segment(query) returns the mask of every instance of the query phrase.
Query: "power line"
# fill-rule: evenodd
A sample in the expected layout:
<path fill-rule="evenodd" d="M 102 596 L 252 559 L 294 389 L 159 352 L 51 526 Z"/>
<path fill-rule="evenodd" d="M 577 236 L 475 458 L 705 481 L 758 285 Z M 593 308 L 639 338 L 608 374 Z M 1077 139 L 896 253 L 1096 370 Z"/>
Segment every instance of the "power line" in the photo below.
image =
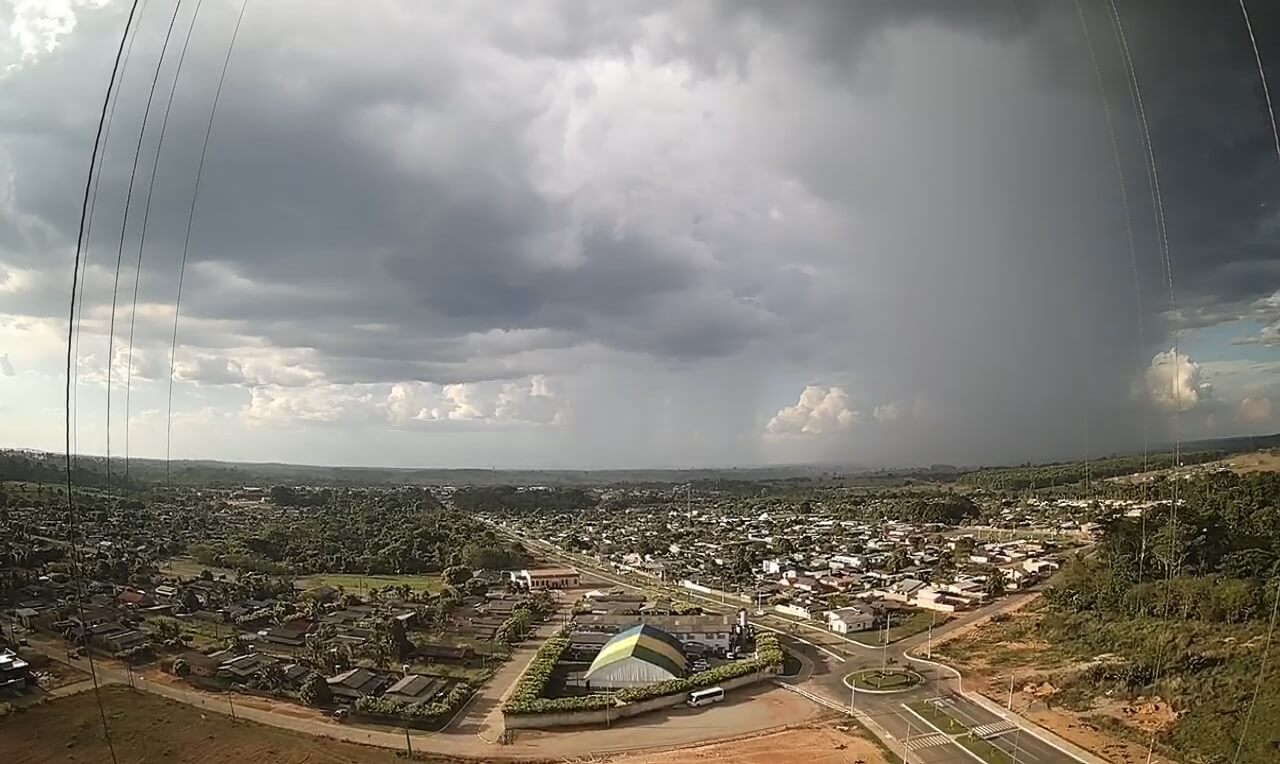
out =
<path fill-rule="evenodd" d="M 1140 274 L 1131 208 L 1123 164 L 1117 138 L 1115 122 L 1097 54 L 1084 12 L 1081 0 L 1074 0 L 1083 35 L 1093 69 L 1105 119 L 1120 196 L 1133 281 L 1135 302 L 1137 342 L 1140 355 L 1145 358 L 1144 314 Z M 1143 506 L 1141 515 L 1140 546 L 1138 559 L 1137 582 L 1140 588 L 1144 574 L 1147 537 L 1147 514 L 1145 505 L 1147 498 L 1147 483 L 1143 481 L 1140 487 Z M 1149 470 L 1149 415 L 1144 407 L 1142 418 L 1142 470 L 1145 475 Z"/>
<path fill-rule="evenodd" d="M 68 324 L 65 389 L 65 416 L 66 484 L 69 544 L 76 589 L 76 598 L 82 629 L 84 625 L 84 595 L 77 541 L 71 445 L 72 422 L 71 413 L 72 382 L 74 367 L 72 354 L 75 325 L 77 296 L 81 260 L 84 246 L 84 236 L 89 208 L 89 198 L 93 186 L 94 172 L 103 138 L 109 103 L 122 60 L 131 25 L 139 6 L 139 0 L 133 0 L 115 57 L 100 113 L 82 199 L 82 207 L 73 266 L 73 275 Z M 91 639 L 85 630 L 88 660 L 95 699 L 111 759 L 114 764 L 118 764 L 103 704 L 92 651 Z"/>
<path fill-rule="evenodd" d="M 126 195 L 119 240 L 112 294 L 111 311 L 109 320 L 108 337 L 106 401 L 106 490 L 110 493 L 111 469 L 111 451 L 110 447 L 111 423 L 112 375 L 114 363 L 114 331 L 118 293 L 118 285 L 133 191 L 136 179 L 137 169 L 156 87 L 178 13 L 183 0 L 177 0 L 167 28 L 146 101 L 140 126 Z"/>
<path fill-rule="evenodd" d="M 1114 0 L 1107 0 L 1126 72 L 1131 97 L 1139 128 L 1139 136 L 1145 149 L 1146 165 L 1156 224 L 1157 244 L 1162 260 L 1169 297 L 1171 319 L 1174 323 L 1172 329 L 1174 428 L 1172 501 L 1169 524 L 1172 529 L 1172 537 L 1169 541 L 1169 558 L 1165 560 L 1165 592 L 1161 620 L 1167 620 L 1172 596 L 1172 581 L 1181 564 L 1178 542 L 1178 509 L 1180 502 L 1180 479 L 1178 474 L 1181 450 L 1181 422 L 1180 357 L 1178 338 L 1178 319 L 1166 219 L 1149 124 L 1141 95 L 1140 85 L 1122 21 Z M 1152 685 L 1159 683 L 1165 662 L 1165 644 L 1163 640 L 1159 647 Z M 1152 761 L 1157 731 L 1152 731 L 1148 746 L 1147 762 Z"/>
<path fill-rule="evenodd" d="M 166 486 L 170 485 L 171 434 L 174 367 L 182 291 L 194 217 L 212 130 L 221 94 L 235 45 L 249 0 L 242 0 L 242 5 L 232 33 L 213 99 L 196 174 L 186 228 L 178 278 L 177 292 L 175 297 L 174 316 L 169 369 L 165 441 L 165 468 Z"/>
<path fill-rule="evenodd" d="M 85 281 L 80 281 L 78 303 L 75 309 L 76 319 L 74 335 L 74 355 L 77 363 L 74 379 L 78 379 L 79 345 L 80 339 L 85 285 L 89 260 L 91 236 L 98 192 L 101 182 L 102 168 L 105 163 L 106 148 L 109 144 L 109 138 L 122 85 L 134 44 L 138 35 L 136 27 L 129 40 L 122 59 L 119 76 L 114 92 L 108 91 L 109 108 L 102 143 L 102 154 L 94 176 L 92 192 L 89 202 L 88 218 L 84 233 L 83 265 L 81 269 L 86 275 Z M 72 405 L 74 421 L 78 424 L 78 386 L 73 378 L 73 392 Z M 73 452 L 78 453 L 78 426 L 73 426 Z M 139 7 L 140 11 L 139 19 L 145 14 L 146 0 L 142 0 Z"/>
<path fill-rule="evenodd" d="M 1271 647 L 1277 621 L 1277 615 L 1280 611 L 1280 581 L 1273 580 L 1276 591 L 1269 621 L 1261 665 L 1251 700 L 1237 744 L 1236 750 L 1232 760 L 1233 764 L 1239 760 L 1269 664 Z M 1280 163 L 1280 131 L 1277 127 L 1275 113 L 1264 68 L 1245 0 L 1240 0 L 1240 7 L 1256 62 L 1269 119 L 1277 159 Z"/>
<path fill-rule="evenodd" d="M 130 458 L 129 440 L 130 426 L 132 368 L 132 360 L 136 322 L 136 312 L 142 268 L 142 261 L 154 188 L 175 92 L 201 6 L 203 0 L 197 0 L 195 5 L 176 67 L 166 103 L 147 190 L 139 241 L 131 308 L 128 350 L 126 357 L 127 372 L 125 414 L 125 481 L 128 481 Z"/>

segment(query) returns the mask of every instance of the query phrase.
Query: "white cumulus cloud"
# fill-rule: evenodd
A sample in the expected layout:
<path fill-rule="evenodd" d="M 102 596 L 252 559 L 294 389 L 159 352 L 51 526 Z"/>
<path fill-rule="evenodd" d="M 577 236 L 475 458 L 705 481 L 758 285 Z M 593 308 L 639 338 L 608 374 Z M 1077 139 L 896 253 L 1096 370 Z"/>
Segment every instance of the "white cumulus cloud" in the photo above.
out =
<path fill-rule="evenodd" d="M 902 412 L 897 403 L 893 402 L 879 405 L 874 408 L 873 415 L 877 422 L 884 424 L 892 423 L 901 418 Z"/>
<path fill-rule="evenodd" d="M 407 426 L 415 423 L 450 422 L 548 424 L 558 422 L 564 407 L 564 398 L 554 391 L 550 381 L 543 375 L 535 375 L 523 380 L 502 383 L 488 382 L 439 385 L 422 382 L 403 382 L 392 385 L 383 406 L 388 419 L 397 426 Z"/>
<path fill-rule="evenodd" d="M 67 35 L 74 31 L 78 21 L 78 14 L 81 10 L 103 8 L 110 0 L 17 0 L 12 4 L 6 39 L 0 48 L 4 54 L 0 68 L 0 75 L 7 74 L 56 50 Z"/>
<path fill-rule="evenodd" d="M 1273 412 L 1271 399 L 1264 397 L 1247 397 L 1242 399 L 1236 413 L 1236 420 L 1243 423 L 1257 423 L 1267 421 L 1271 419 Z"/>
<path fill-rule="evenodd" d="M 774 434 L 796 434 L 815 435 L 847 430 L 857 419 L 858 413 L 851 408 L 846 390 L 838 386 L 828 387 L 809 385 L 802 392 L 797 403 L 780 409 L 767 423 L 767 432 Z"/>
<path fill-rule="evenodd" d="M 1166 352 L 1157 353 L 1148 368 L 1144 370 L 1142 377 L 1135 385 L 1135 393 L 1159 409 L 1171 412 L 1188 411 L 1212 397 L 1212 386 L 1202 376 L 1201 365 L 1186 354 L 1172 349 Z"/>

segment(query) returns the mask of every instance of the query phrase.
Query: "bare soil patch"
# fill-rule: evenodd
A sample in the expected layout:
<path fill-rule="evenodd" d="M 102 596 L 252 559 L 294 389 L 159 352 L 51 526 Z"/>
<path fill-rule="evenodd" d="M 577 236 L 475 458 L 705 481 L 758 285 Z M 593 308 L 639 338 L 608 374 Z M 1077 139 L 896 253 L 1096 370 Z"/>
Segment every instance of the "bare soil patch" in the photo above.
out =
<path fill-rule="evenodd" d="M 207 713 L 170 701 L 115 686 L 101 689 L 119 764 L 174 764 L 268 762 L 287 764 L 389 764 L 405 761 L 394 752 L 305 735 Z M 101 762 L 110 760 L 93 694 L 89 692 L 51 701 L 0 720 L 0 761 L 16 764 L 63 764 L 67 762 Z M 421 757 L 417 760 L 437 764 L 454 764 L 457 759 Z"/>
<path fill-rule="evenodd" d="M 854 729 L 842 730 L 833 725 L 814 725 L 737 740 L 671 751 L 623 756 L 612 760 L 618 764 L 707 764 L 713 762 L 730 762 L 745 764 L 848 764 L 859 761 L 869 764 L 885 764 L 886 760 L 881 750 L 872 742 L 858 735 Z"/>

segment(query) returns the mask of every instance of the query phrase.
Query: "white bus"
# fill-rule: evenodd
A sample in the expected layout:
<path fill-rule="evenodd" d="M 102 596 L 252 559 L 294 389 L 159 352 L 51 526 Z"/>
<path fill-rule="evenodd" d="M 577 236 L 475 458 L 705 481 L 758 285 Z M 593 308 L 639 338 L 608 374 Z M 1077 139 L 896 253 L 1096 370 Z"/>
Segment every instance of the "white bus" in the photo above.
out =
<path fill-rule="evenodd" d="M 689 707 L 699 707 L 724 700 L 724 689 L 719 686 L 695 691 L 690 693 L 686 703 Z"/>

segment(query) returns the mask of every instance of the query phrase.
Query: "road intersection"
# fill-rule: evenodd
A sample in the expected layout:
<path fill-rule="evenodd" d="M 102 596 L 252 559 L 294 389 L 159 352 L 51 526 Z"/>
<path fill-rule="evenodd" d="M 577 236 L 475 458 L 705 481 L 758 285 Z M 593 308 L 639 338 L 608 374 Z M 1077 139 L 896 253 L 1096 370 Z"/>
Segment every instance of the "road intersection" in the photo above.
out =
<path fill-rule="evenodd" d="M 757 611 L 749 619 L 756 628 L 777 632 L 784 647 L 801 661 L 800 672 L 779 682 L 829 708 L 849 711 L 907 763 L 937 764 L 964 761 L 1022 764 L 1075 764 L 1097 760 L 1073 754 L 1047 739 L 1047 734 L 1010 714 L 1005 716 L 975 701 L 963 691 L 961 674 L 954 669 L 912 654 L 937 639 L 970 625 L 975 619 L 1020 607 L 1035 594 L 1019 593 L 939 627 L 884 646 L 871 646 L 789 618 Z M 721 592 L 709 594 L 674 587 L 669 583 L 638 574 L 628 576 L 584 555 L 571 553 L 496 523 L 495 528 L 555 558 L 570 562 L 597 579 L 630 589 L 661 592 L 713 609 L 751 607 L 737 595 Z M 883 693 L 861 690 L 854 692 L 845 678 L 862 669 L 878 669 L 886 666 L 911 669 L 924 679 L 919 685 L 901 692 Z M 967 731 L 951 735 L 908 706 L 929 702 Z M 987 741 L 994 750 L 981 755 L 960 744 L 961 736 Z"/>

